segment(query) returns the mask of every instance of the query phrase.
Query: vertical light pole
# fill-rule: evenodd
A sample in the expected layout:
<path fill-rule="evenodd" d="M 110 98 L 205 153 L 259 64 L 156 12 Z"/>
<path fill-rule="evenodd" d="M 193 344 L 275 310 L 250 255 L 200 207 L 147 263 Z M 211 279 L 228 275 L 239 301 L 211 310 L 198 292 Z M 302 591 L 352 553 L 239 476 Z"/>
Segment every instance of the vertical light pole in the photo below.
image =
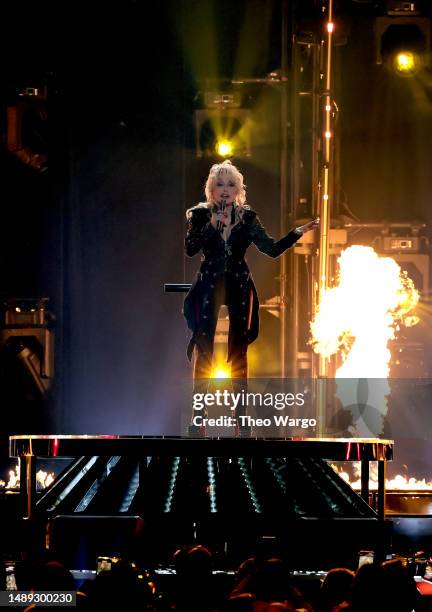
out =
<path fill-rule="evenodd" d="M 324 89 L 321 96 L 321 104 L 322 128 L 319 137 L 322 144 L 321 163 L 319 174 L 319 181 L 316 186 L 317 192 L 316 200 L 320 219 L 320 226 L 318 260 L 318 278 L 316 284 L 316 302 L 318 306 L 328 286 L 329 264 L 329 247 L 330 213 L 333 195 L 332 183 L 333 177 L 333 138 L 332 105 L 332 50 L 334 25 L 333 20 L 333 0 L 328 0 L 327 5 L 323 5 L 325 24 L 321 47 L 322 68 L 320 66 L 320 79 L 324 79 Z M 329 374 L 330 366 L 329 360 L 324 356 L 320 354 L 318 358 L 317 370 L 318 376 L 315 387 L 317 430 L 318 435 L 322 436 L 325 431 L 325 423 L 327 407 L 327 378 Z"/>
<path fill-rule="evenodd" d="M 281 142 L 280 171 L 280 229 L 281 235 L 286 235 L 288 226 L 288 207 L 287 203 L 288 197 L 288 102 L 289 95 L 288 88 L 288 78 L 287 74 L 288 68 L 288 4 L 287 0 L 283 0 L 281 8 L 282 12 L 281 35 Z M 279 311 L 280 319 L 280 366 L 281 378 L 285 378 L 286 374 L 286 346 L 287 324 L 286 291 L 287 269 L 287 255 L 285 254 L 280 257 L 280 307 Z"/>
<path fill-rule="evenodd" d="M 322 161 L 318 191 L 320 225 L 318 267 L 318 281 L 317 286 L 318 300 L 319 302 L 328 287 L 329 253 L 330 209 L 333 193 L 332 187 L 333 155 L 333 150 L 332 99 L 331 91 L 332 85 L 332 43 L 334 26 L 333 21 L 333 0 L 328 0 L 325 28 L 326 41 L 325 70 L 324 74 L 325 82 L 325 87 L 322 98 L 323 130 L 321 135 L 322 143 Z M 319 355 L 318 376 L 323 377 L 328 376 L 329 366 L 328 359 Z"/>

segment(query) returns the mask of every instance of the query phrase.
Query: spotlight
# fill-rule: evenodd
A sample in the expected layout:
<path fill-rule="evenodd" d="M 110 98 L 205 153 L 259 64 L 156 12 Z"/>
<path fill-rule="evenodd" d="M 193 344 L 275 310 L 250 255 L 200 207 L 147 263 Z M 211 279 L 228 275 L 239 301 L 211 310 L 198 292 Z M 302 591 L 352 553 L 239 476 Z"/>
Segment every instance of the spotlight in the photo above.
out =
<path fill-rule="evenodd" d="M 49 130 L 48 125 L 47 85 L 37 86 L 28 86 L 17 90 L 15 104 L 7 107 L 6 142 L 8 150 L 16 156 L 19 160 L 43 175 L 48 169 Z"/>
<path fill-rule="evenodd" d="M 45 377 L 41 374 L 43 367 L 43 357 L 41 354 L 41 347 L 35 343 L 35 337 L 11 337 L 5 346 L 5 351 L 11 356 L 16 358 L 39 394 L 43 397 L 47 394 L 52 382 L 50 378 Z"/>
<path fill-rule="evenodd" d="M 406 51 L 397 53 L 394 60 L 394 67 L 396 71 L 402 75 L 410 75 L 417 71 L 420 64 L 420 58 L 414 53 L 410 51 Z"/>
<path fill-rule="evenodd" d="M 239 92 L 228 93 L 214 92 L 204 92 L 201 104 L 202 108 L 195 110 L 196 157 L 211 156 L 230 157 L 235 153 L 238 157 L 251 156 L 251 137 L 250 133 L 251 119 L 251 113 L 250 109 L 242 107 L 242 100 Z"/>
<path fill-rule="evenodd" d="M 418 12 L 413 13 L 389 11 L 387 16 L 380 16 L 375 19 L 376 64 L 381 64 L 399 76 L 413 76 L 423 65 L 427 64 L 430 47 L 430 27 L 431 23 L 429 18 L 419 16 Z"/>
<path fill-rule="evenodd" d="M 12 360 L 19 364 L 26 373 L 33 386 L 42 397 L 46 396 L 52 385 L 54 377 L 54 331 L 52 327 L 53 318 L 47 309 L 48 298 L 8 298 L 2 304 L 2 316 L 0 320 L 0 352 L 3 358 L 8 361 Z"/>
<path fill-rule="evenodd" d="M 224 157 L 231 157 L 234 153 L 234 149 L 233 145 L 230 141 L 226 140 L 221 140 L 216 143 L 216 151 L 219 156 Z"/>
<path fill-rule="evenodd" d="M 219 366 L 215 368 L 215 369 L 212 377 L 216 379 L 226 379 L 230 378 L 230 374 L 228 370 L 221 366 Z"/>

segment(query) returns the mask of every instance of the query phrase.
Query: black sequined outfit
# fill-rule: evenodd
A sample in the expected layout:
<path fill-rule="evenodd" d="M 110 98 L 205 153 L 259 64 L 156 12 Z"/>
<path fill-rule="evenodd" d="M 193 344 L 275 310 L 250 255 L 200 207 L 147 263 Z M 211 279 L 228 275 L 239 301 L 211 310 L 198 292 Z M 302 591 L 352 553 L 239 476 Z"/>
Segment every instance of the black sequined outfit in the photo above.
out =
<path fill-rule="evenodd" d="M 202 250 L 202 262 L 197 277 L 185 299 L 184 306 L 184 315 L 192 335 L 187 352 L 190 360 L 195 346 L 198 352 L 195 368 L 195 378 L 209 378 L 213 353 L 214 337 L 220 305 L 225 304 L 229 313 L 228 360 L 231 364 L 231 379 L 247 379 L 247 347 L 258 337 L 259 325 L 259 304 L 257 292 L 244 256 L 249 245 L 253 242 L 260 251 L 271 257 L 276 258 L 295 243 L 302 235 L 294 230 L 278 241 L 269 236 L 257 217 L 256 212 L 247 206 L 235 210 L 240 213 L 238 222 L 232 226 L 228 239 L 224 240 L 219 231 L 214 228 L 211 222 L 211 206 L 207 204 L 200 204 L 190 210 L 185 243 L 186 254 L 191 257 Z"/>

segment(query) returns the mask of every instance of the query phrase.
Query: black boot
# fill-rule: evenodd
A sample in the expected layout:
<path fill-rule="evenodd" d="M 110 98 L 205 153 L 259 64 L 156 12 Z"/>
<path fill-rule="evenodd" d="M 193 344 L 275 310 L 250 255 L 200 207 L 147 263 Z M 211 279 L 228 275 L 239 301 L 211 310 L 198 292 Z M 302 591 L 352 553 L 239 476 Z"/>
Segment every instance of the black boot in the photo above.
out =
<path fill-rule="evenodd" d="M 236 420 L 235 433 L 235 438 L 250 438 L 252 435 L 252 427 L 247 424 L 241 424 L 246 419 L 240 419 L 239 416 L 246 416 L 245 410 L 241 410 L 240 413 L 236 411 L 236 415 L 235 416 Z"/>
<path fill-rule="evenodd" d="M 238 405 L 235 411 L 236 425 L 236 431 L 235 436 L 241 438 L 250 438 L 252 435 L 252 427 L 244 422 L 248 420 L 239 418 L 247 416 L 247 406 L 243 405 Z M 248 387 L 247 382 L 247 378 L 233 378 L 232 381 L 233 392 L 240 394 L 243 390 L 243 392 L 247 393 Z"/>
<path fill-rule="evenodd" d="M 202 426 L 191 424 L 188 427 L 187 433 L 188 437 L 193 438 L 205 438 L 206 436 L 206 431 L 205 426 Z"/>
<path fill-rule="evenodd" d="M 238 437 L 241 438 L 250 438 L 252 435 L 252 427 L 249 425 L 239 425 L 238 430 Z"/>

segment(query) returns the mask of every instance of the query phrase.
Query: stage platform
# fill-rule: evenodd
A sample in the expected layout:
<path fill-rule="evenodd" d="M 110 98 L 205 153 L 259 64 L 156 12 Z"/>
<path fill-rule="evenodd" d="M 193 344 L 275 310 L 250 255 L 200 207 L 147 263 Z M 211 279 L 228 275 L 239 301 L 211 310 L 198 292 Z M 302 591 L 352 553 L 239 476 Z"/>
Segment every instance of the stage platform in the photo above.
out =
<path fill-rule="evenodd" d="M 163 563 L 177 547 L 188 542 L 204 543 L 234 564 L 254 553 L 256 542 L 277 544 L 292 561 L 292 567 L 301 569 L 329 568 L 339 564 L 355 567 L 359 550 L 376 550 L 377 558 L 385 558 L 391 546 L 391 523 L 385 519 L 385 466 L 393 457 L 393 441 L 376 439 L 240 438 L 197 438 L 99 435 L 18 435 L 10 437 L 10 456 L 20 458 L 21 485 L 19 498 L 22 518 L 39 543 L 44 542 L 52 553 L 67 560 L 70 568 L 89 567 L 98 554 L 126 553 L 145 562 L 158 557 Z M 362 494 L 356 493 L 328 464 L 332 461 L 356 461 L 361 463 Z M 59 459 L 62 470 L 47 489 L 36 492 L 36 460 Z M 379 490 L 374 498 L 369 491 L 369 461 L 378 461 Z M 319 553 L 319 561 L 311 556 L 311 544 Z"/>
<path fill-rule="evenodd" d="M 224 457 L 229 456 L 312 457 L 338 461 L 392 461 L 394 441 L 390 440 L 366 438 L 240 438 L 193 438 L 158 436 L 93 435 L 10 435 L 10 457 L 28 456 L 53 457 L 75 457 L 79 455 L 121 455 L 144 456 L 148 455 L 169 456 L 183 455 L 192 456 L 213 456 Z"/>
<path fill-rule="evenodd" d="M 21 498 L 25 517 L 30 518 L 36 507 L 36 458 L 76 458 L 76 466 L 86 464 L 85 457 L 105 458 L 116 457 L 123 459 L 120 463 L 128 462 L 127 472 L 131 475 L 131 465 L 136 467 L 137 485 L 136 490 L 150 480 L 157 464 L 160 473 L 169 479 L 178 473 L 181 461 L 186 461 L 189 467 L 193 460 L 197 466 L 201 458 L 207 458 L 204 479 L 210 475 L 209 486 L 215 480 L 214 469 L 227 470 L 227 462 L 234 460 L 239 467 L 239 474 L 249 488 L 253 486 L 255 465 L 260 465 L 260 478 L 265 480 L 264 469 L 278 480 L 280 489 L 287 488 L 286 480 L 295 469 L 304 474 L 305 483 L 314 471 L 320 474 L 311 477 L 321 481 L 324 485 L 326 480 L 341 480 L 323 461 L 360 461 L 362 466 L 362 483 L 361 498 L 369 503 L 369 461 L 378 461 L 378 474 L 377 517 L 385 519 L 385 465 L 393 456 L 393 440 L 386 440 L 362 438 L 358 439 L 304 438 L 276 439 L 254 438 L 241 439 L 229 438 L 193 438 L 105 435 L 19 435 L 10 437 L 10 457 L 21 457 Z M 354 494 L 342 480 L 337 486 L 344 489 L 345 497 Z M 60 488 L 58 482 L 52 485 L 53 490 Z M 248 468 L 248 462 L 254 460 L 254 466 Z M 44 496 L 50 496 L 50 490 Z"/>

